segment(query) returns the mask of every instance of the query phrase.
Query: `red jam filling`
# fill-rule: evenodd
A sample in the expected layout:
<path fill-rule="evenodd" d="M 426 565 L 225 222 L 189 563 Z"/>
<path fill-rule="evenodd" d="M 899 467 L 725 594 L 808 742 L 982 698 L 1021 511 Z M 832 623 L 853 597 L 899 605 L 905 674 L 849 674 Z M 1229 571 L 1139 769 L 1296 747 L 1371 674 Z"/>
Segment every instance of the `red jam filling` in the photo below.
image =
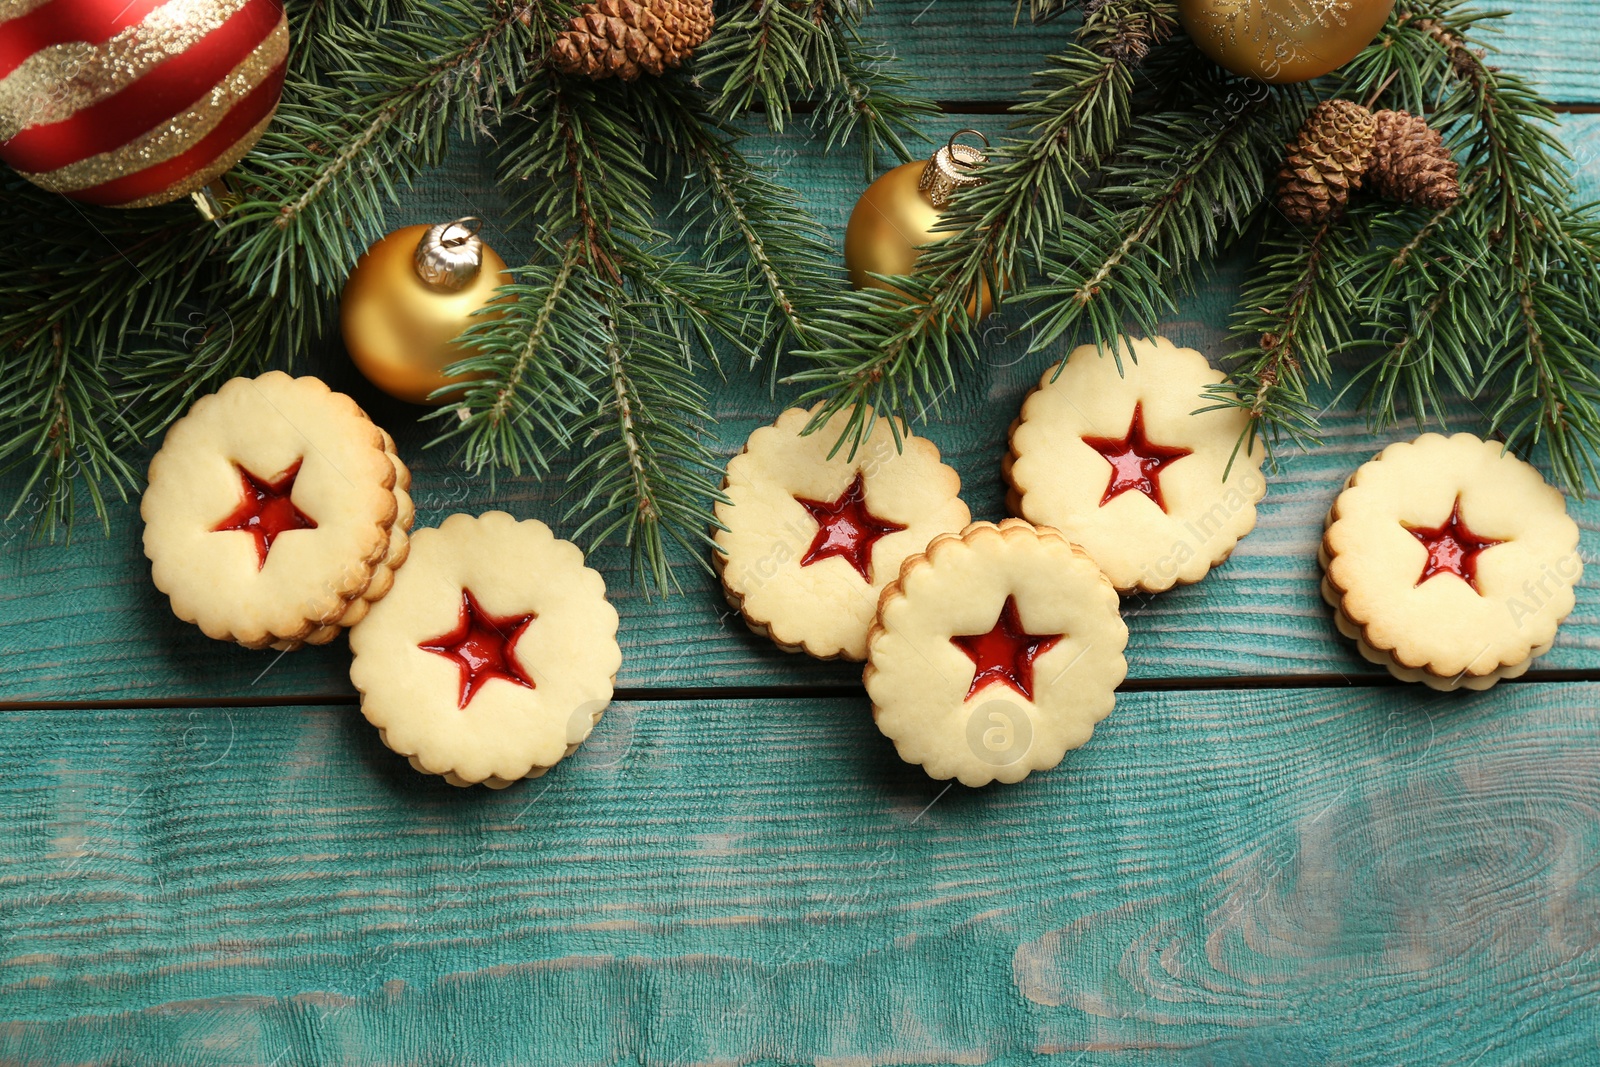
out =
<path fill-rule="evenodd" d="M 950 640 L 972 660 L 975 666 L 975 673 L 967 694 L 968 699 L 985 687 L 997 683 L 1006 685 L 1027 699 L 1033 699 L 1034 660 L 1064 638 L 1065 634 L 1036 635 L 1027 633 L 1021 625 L 1014 596 L 1009 596 L 1005 602 L 994 628 L 985 634 L 952 636 Z"/>
<path fill-rule="evenodd" d="M 461 681 L 458 707 L 465 709 L 478 691 L 492 680 L 499 679 L 530 689 L 536 685 L 509 651 L 536 617 L 535 613 L 497 618 L 485 612 L 470 591 L 463 589 L 461 612 L 457 626 L 450 632 L 418 645 L 420 649 L 454 660 L 459 667 Z"/>
<path fill-rule="evenodd" d="M 1154 444 L 1146 437 L 1141 401 L 1136 404 L 1127 434 L 1123 438 L 1083 437 L 1084 443 L 1102 455 L 1111 466 L 1111 476 L 1100 503 L 1102 507 L 1125 492 L 1137 489 L 1166 511 L 1160 488 L 1159 475 L 1163 467 L 1191 454 L 1191 449 Z"/>
<path fill-rule="evenodd" d="M 1472 532 L 1461 519 L 1461 501 L 1458 493 L 1448 520 L 1438 527 L 1426 528 L 1402 524 L 1427 550 L 1428 558 L 1415 585 L 1419 586 L 1437 575 L 1446 573 L 1453 574 L 1465 581 L 1475 592 L 1479 592 L 1476 579 L 1478 557 L 1484 550 L 1506 542 L 1481 537 Z"/>
<path fill-rule="evenodd" d="M 871 583 L 870 568 L 873 545 L 884 536 L 905 530 L 905 526 L 877 518 L 866 508 L 863 477 L 858 473 L 850 487 L 835 501 L 825 502 L 796 498 L 818 524 L 819 529 L 800 565 L 806 566 L 831 557 L 840 557 L 848 561 L 866 582 Z"/>
<path fill-rule="evenodd" d="M 243 497 L 239 507 L 214 528 L 212 532 L 245 531 L 254 536 L 258 556 L 258 570 L 265 566 L 273 541 L 282 534 L 298 530 L 317 529 L 317 523 L 298 508 L 291 499 L 295 483 L 302 461 L 298 460 L 274 480 L 261 479 L 239 464 L 235 463 L 243 483 Z"/>

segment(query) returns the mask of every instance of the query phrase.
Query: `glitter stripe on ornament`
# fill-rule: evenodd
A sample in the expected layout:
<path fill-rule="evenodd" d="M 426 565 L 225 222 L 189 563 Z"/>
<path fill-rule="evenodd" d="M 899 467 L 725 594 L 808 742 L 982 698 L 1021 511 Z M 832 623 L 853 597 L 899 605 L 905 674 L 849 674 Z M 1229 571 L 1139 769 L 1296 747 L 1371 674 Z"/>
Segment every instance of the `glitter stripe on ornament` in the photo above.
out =
<path fill-rule="evenodd" d="M 46 4 L 53 2 L 53 0 L 0 0 L 0 23 L 18 18 Z"/>
<path fill-rule="evenodd" d="M 244 6 L 215 31 L 197 39 L 187 51 L 159 65 L 118 94 L 80 110 L 66 120 L 21 131 L 5 145 L 5 157 L 17 169 L 36 173 L 49 172 L 112 150 L 178 115 L 210 92 L 213 86 L 264 42 L 285 19 L 277 0 L 248 0 Z"/>
<path fill-rule="evenodd" d="M 216 128 L 239 103 L 284 63 L 290 49 L 290 31 L 285 20 L 249 56 L 185 112 L 114 149 L 44 173 L 26 173 L 27 179 L 55 192 L 74 192 L 106 181 L 107 174 L 130 174 L 182 154 Z"/>
<path fill-rule="evenodd" d="M 76 195 L 119 177 L 133 177 L 136 173 L 181 156 L 197 159 L 190 151 L 230 117 L 266 81 L 281 87 L 289 41 L 288 29 L 285 21 L 213 90 L 184 113 L 112 150 L 48 172 L 24 172 L 25 177 L 48 190 Z M 237 132 L 225 140 L 211 143 L 218 147 L 231 143 Z M 263 113 L 259 112 L 245 125 L 254 125 Z M 269 103 L 275 102 L 275 94 L 267 98 Z"/>
<path fill-rule="evenodd" d="M 99 44 L 143 21 L 150 12 L 162 4 L 163 0 L 54 0 L 0 24 L 0 77 L 8 75 L 33 53 L 53 46 L 75 43 Z"/>
<path fill-rule="evenodd" d="M 110 187 L 113 183 L 72 194 L 76 198 L 109 207 L 136 208 L 164 204 L 195 191 L 227 172 L 241 160 L 253 147 L 272 122 L 273 115 L 270 111 L 265 117 L 201 170 L 189 175 L 184 175 L 158 191 L 130 200 L 115 199 Z"/>
<path fill-rule="evenodd" d="M 8 141 L 24 128 L 63 121 L 79 110 L 118 93 L 172 55 L 172 40 L 195 40 L 220 28 L 247 0 L 169 0 L 139 23 L 98 44 L 79 42 L 44 47 L 25 59 L 10 76 L 0 78 L 0 141 Z M 39 92 L 40 86 L 51 86 L 50 92 Z"/>

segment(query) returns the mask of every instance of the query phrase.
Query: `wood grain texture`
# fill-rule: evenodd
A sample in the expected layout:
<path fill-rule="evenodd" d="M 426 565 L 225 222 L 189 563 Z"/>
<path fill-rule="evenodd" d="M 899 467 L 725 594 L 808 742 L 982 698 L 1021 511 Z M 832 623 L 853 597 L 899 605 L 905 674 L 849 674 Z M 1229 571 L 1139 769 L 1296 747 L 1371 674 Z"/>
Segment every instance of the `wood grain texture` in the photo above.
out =
<path fill-rule="evenodd" d="M 0 756 L 0 1063 L 234 1064 L 238 1063 L 838 1064 L 1030 1062 L 1230 1064 L 1571 1064 L 1600 1062 L 1600 762 L 1599 686 L 1518 686 L 1452 699 L 1410 689 L 1127 694 L 1087 748 L 1020 786 L 949 790 L 899 762 L 871 725 L 863 699 L 618 704 L 583 750 L 548 776 L 502 792 L 460 791 L 412 773 L 349 708 L 0 713 L 9 742 Z"/>
<path fill-rule="evenodd" d="M 705 578 L 685 570 L 686 595 L 648 602 L 625 581 L 620 550 L 597 553 L 623 618 L 624 686 L 839 685 L 841 697 L 619 702 L 587 745 L 551 774 L 500 793 L 456 790 L 410 771 L 349 706 L 345 643 L 277 658 L 217 644 L 175 620 L 149 583 L 134 505 L 117 507 L 109 539 L 88 528 L 70 546 L 29 544 L 22 521 L 0 527 L 0 700 L 297 701 L 316 706 L 0 710 L 0 1063 L 235 1064 L 814 1064 L 1543 1065 L 1600 1064 L 1600 685 L 1506 684 L 1486 694 L 1432 694 L 1415 687 L 1125 693 L 1088 748 L 1018 787 L 948 790 L 899 762 L 872 726 L 852 668 L 787 657 L 744 631 Z M 1324 449 L 1285 457 L 1252 537 L 1202 585 L 1128 605 L 1132 677 L 1223 680 L 1268 674 L 1373 676 L 1335 634 L 1316 595 L 1316 528 L 1341 479 L 1384 442 L 1344 405 L 1329 411 Z M 1010 5 L 891 0 L 868 23 L 937 98 L 1007 99 L 1067 30 L 1009 25 Z M 1048 356 L 1024 358 L 1024 341 L 995 328 L 976 367 L 926 430 L 960 471 L 975 516 L 1000 516 L 1002 431 Z M 497 506 L 572 531 L 560 517 L 560 482 L 466 477 L 404 408 L 372 393 L 331 344 L 305 364 L 359 398 L 396 435 L 415 470 L 420 522 Z M 1501 58 L 1562 100 L 1600 101 L 1591 3 L 1520 3 Z M 482 156 L 461 151 L 390 216 L 393 226 L 475 213 L 511 259 L 523 248 Z M 821 157 L 799 123 L 756 144 L 838 235 L 862 182 L 851 150 Z M 785 401 L 735 369 L 714 391 L 720 452 L 730 454 Z M 1236 264 L 1186 298 L 1169 334 L 1215 355 L 1237 287 Z M 1600 671 L 1600 567 L 1593 567 L 1549 666 Z M 1600 195 L 1600 117 L 1563 122 L 1588 196 Z M 1600 503 L 1573 509 L 1593 545 Z M 1481 428 L 1484 416 L 1464 406 L 1459 428 Z M 929 123 L 936 139 L 972 117 Z"/>
<path fill-rule="evenodd" d="M 921 95 L 952 102 L 1009 102 L 1030 83 L 1032 73 L 1046 66 L 1047 57 L 1065 48 L 1078 19 L 1065 19 L 1035 28 L 1028 23 L 1026 2 L 1020 8 L 1009 0 L 988 0 L 980 5 L 960 0 L 878 0 L 862 31 L 883 44 L 885 53 L 894 57 L 897 71 L 916 78 Z"/>
<path fill-rule="evenodd" d="M 994 0 L 976 4 L 959 0 L 880 0 L 863 28 L 898 58 L 900 69 L 919 78 L 923 94 L 950 102 L 1009 102 L 1030 84 L 1030 74 L 1042 67 L 1047 56 L 1064 48 L 1077 18 L 1066 17 L 1039 27 L 1028 26 L 1025 3 L 1018 19 L 1016 3 Z M 1514 4 L 1473 4 L 1481 10 L 1510 10 L 1509 16 L 1491 23 L 1498 29 L 1480 34 L 1482 42 L 1497 49 L 1495 63 L 1531 77 L 1537 89 L 1563 104 L 1600 104 L 1600 66 L 1593 61 L 1600 41 L 1592 0 L 1527 0 Z"/>
<path fill-rule="evenodd" d="M 90 528 L 69 545 L 30 543 L 23 520 L 6 525 L 0 547 L 0 641 L 9 652 L 0 673 L 0 701 L 120 699 L 325 699 L 349 695 L 345 641 L 281 656 L 218 644 L 175 620 L 147 576 L 135 504 L 117 505 L 109 539 Z M 1410 426 L 1375 436 L 1346 400 L 1325 413 L 1326 444 L 1310 452 L 1287 451 L 1259 513 L 1259 524 L 1226 565 L 1198 585 L 1128 602 L 1130 676 L 1136 679 L 1335 673 L 1355 680 L 1379 678 L 1337 634 L 1317 593 L 1315 550 L 1322 516 L 1345 477 L 1390 440 L 1412 435 Z M 622 615 L 623 686 L 855 685 L 857 669 L 784 654 L 743 628 L 707 575 L 686 564 L 683 595 L 648 600 L 628 578 L 626 553 L 614 545 L 594 555 Z M 998 470 L 1008 424 L 1041 370 L 1070 349 L 1063 343 L 1047 354 L 1029 356 L 1014 313 L 986 331 L 982 358 L 922 428 L 961 474 L 964 494 L 976 518 L 999 519 L 1005 506 Z M 451 464 L 448 451 L 422 448 L 432 433 L 411 408 L 380 395 L 362 380 L 333 346 L 310 357 L 308 366 L 354 396 L 396 436 L 413 471 L 419 525 L 435 525 L 451 512 L 499 509 L 544 520 L 565 536 L 576 527 L 563 519 L 564 468 L 549 479 L 472 477 Z M 497 229 L 504 216 L 484 162 L 469 155 L 458 168 L 429 177 L 394 223 L 473 213 L 490 220 L 489 240 L 498 247 L 515 246 L 518 235 Z M 804 190 L 830 232 L 841 233 L 859 181 L 848 153 L 822 157 L 784 150 L 802 141 L 768 138 L 760 150 L 783 162 L 789 179 Z M 730 456 L 797 393 L 788 387 L 769 397 L 762 376 L 730 368 L 727 382 L 711 382 L 718 452 Z M 1239 266 L 1232 263 L 1188 296 L 1165 332 L 1216 357 L 1228 350 L 1224 327 L 1237 291 Z M 1541 669 L 1600 670 L 1600 566 L 1589 566 L 1573 615 Z M 1588 194 L 1600 196 L 1600 116 L 1572 116 L 1566 124 Z M 1600 500 L 1572 504 L 1588 550 L 1600 526 Z M 1487 415 L 1462 404 L 1451 426 L 1482 431 Z M 962 120 L 946 118 L 928 128 L 937 137 Z"/>
<path fill-rule="evenodd" d="M 1594 6 L 1589 0 L 1539 0 L 1530 3 L 1476 5 L 1485 10 L 1511 10 L 1509 17 L 1499 21 L 1500 32 L 1486 36 L 1485 42 L 1496 50 L 1495 64 L 1529 76 L 1540 91 L 1556 101 L 1569 104 L 1600 104 L 1600 66 L 1595 63 L 1596 50 L 1600 43 L 1600 26 L 1596 22 Z"/>

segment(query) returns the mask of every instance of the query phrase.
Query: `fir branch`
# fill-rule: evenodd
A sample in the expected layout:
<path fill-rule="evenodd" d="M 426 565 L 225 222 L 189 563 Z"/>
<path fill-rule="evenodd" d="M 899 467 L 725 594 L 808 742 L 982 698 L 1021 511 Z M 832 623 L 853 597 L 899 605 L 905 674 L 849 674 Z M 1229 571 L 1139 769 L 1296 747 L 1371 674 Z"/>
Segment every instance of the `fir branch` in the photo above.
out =
<path fill-rule="evenodd" d="M 1082 0 L 1027 0 L 1027 8 L 1031 23 L 1036 26 L 1041 25 L 1056 18 L 1078 6 Z M 1020 18 L 1024 0 L 1017 0 L 1017 17 Z"/>
<path fill-rule="evenodd" d="M 583 457 L 571 473 L 569 484 L 583 489 L 574 496 L 573 511 L 588 516 L 576 533 L 598 545 L 618 534 L 632 550 L 636 577 L 663 592 L 676 584 L 666 547 L 669 540 L 701 562 L 711 544 L 705 501 L 723 498 L 718 487 L 722 467 L 709 449 L 702 425 L 707 397 L 691 373 L 687 345 L 675 328 L 676 308 L 651 297 L 630 297 L 620 290 L 611 294 L 610 314 L 600 321 L 607 334 L 602 365 L 607 398 L 582 428 Z"/>
<path fill-rule="evenodd" d="M 741 346 L 755 357 L 769 350 L 774 374 L 784 351 L 804 341 L 820 295 L 837 287 L 834 245 L 794 192 L 777 183 L 771 170 L 754 163 L 737 149 L 743 135 L 714 116 L 701 96 L 669 81 L 636 88 L 636 101 L 644 128 L 669 154 L 668 178 L 681 171 L 683 192 L 673 212 L 685 233 L 695 235 L 707 262 L 719 271 L 736 271 L 747 291 L 766 295 L 748 310 L 751 324 L 741 329 Z"/>
<path fill-rule="evenodd" d="M 898 162 L 915 158 L 905 139 L 923 140 L 918 121 L 939 113 L 939 108 L 930 100 L 914 95 L 914 81 L 899 72 L 895 57 L 883 44 L 866 40 L 849 27 L 843 49 L 838 53 L 838 70 L 833 87 L 819 97 L 811 125 L 822 134 L 825 152 L 859 138 L 864 179 L 869 181 L 876 176 L 884 150 Z"/>
<path fill-rule="evenodd" d="M 376 29 L 402 14 L 406 0 L 285 0 L 284 9 L 293 32 L 294 46 L 291 50 L 290 68 L 295 78 L 308 82 L 319 82 L 325 79 L 327 72 L 350 68 L 346 56 L 342 55 L 338 44 L 343 28 L 353 25 Z"/>
<path fill-rule="evenodd" d="M 719 17 L 711 38 L 697 51 L 696 68 L 705 83 L 720 87 L 716 105 L 719 113 L 733 118 L 758 108 L 764 110 L 767 123 L 774 132 L 782 132 L 793 112 L 792 95 L 810 93 L 813 74 L 806 69 L 824 32 L 810 16 L 810 5 L 776 0 L 747 0 Z"/>
<path fill-rule="evenodd" d="M 548 75 L 530 90 L 523 117 L 503 128 L 502 181 L 525 190 L 514 210 L 549 235 L 544 260 L 518 271 L 503 317 L 477 325 L 465 336 L 474 353 L 449 370 L 481 375 L 460 400 L 436 414 L 444 422 L 439 441 L 453 441 L 468 467 L 547 470 L 555 451 L 579 446 L 583 454 L 568 479 L 589 483 L 573 495 L 570 514 L 581 517 L 579 532 L 597 544 L 619 532 L 632 550 L 636 572 L 663 590 L 673 583 L 666 545 L 693 546 L 710 523 L 708 503 L 718 492 L 703 472 L 716 464 L 703 435 L 704 397 L 693 380 L 695 347 L 711 355 L 715 338 L 740 333 L 738 306 L 745 289 L 734 275 L 714 265 L 688 267 L 673 255 L 651 212 L 652 175 L 645 165 L 646 131 L 636 116 L 629 89 Z M 731 154 L 724 143 L 712 139 L 703 148 L 709 159 Z"/>
<path fill-rule="evenodd" d="M 113 495 L 124 500 L 140 480 L 124 454 L 141 437 L 136 392 L 123 383 L 140 362 L 124 351 L 124 338 L 150 331 L 176 307 L 193 298 L 215 275 L 208 258 L 215 248 L 215 233 L 196 227 L 188 205 L 127 213 L 76 205 L 6 174 L 0 180 L 12 253 L 0 267 L 0 446 L 0 470 L 24 469 L 22 488 L 8 514 L 30 511 L 40 535 L 52 536 L 73 524 L 79 485 L 102 524 L 110 522 L 106 504 Z"/>
<path fill-rule="evenodd" d="M 1554 132 L 1552 107 L 1521 78 L 1487 64 L 1468 36 L 1493 16 L 1468 10 L 1452 0 L 1419 0 L 1400 6 L 1395 43 L 1415 56 L 1397 61 L 1417 70 L 1417 86 L 1437 82 L 1444 96 L 1430 120 L 1459 151 L 1463 191 L 1459 203 L 1400 245 L 1369 302 L 1372 319 L 1395 334 L 1375 372 L 1372 398 L 1376 420 L 1382 425 L 1396 418 L 1395 399 L 1404 395 L 1419 420 L 1443 408 L 1443 384 L 1472 397 L 1491 397 L 1490 426 L 1518 447 L 1545 443 L 1560 480 L 1576 492 L 1595 479 L 1600 442 L 1600 410 L 1596 404 L 1597 340 L 1585 325 L 1600 314 L 1600 250 L 1591 209 L 1573 209 L 1569 157 Z"/>
<path fill-rule="evenodd" d="M 1013 110 L 1018 136 L 1001 143 L 983 172 L 987 184 L 961 191 L 942 222 L 952 236 L 920 252 L 917 278 L 894 280 L 897 288 L 918 298 L 908 305 L 880 294 L 859 294 L 837 309 L 834 328 L 803 355 L 811 365 L 791 378 L 812 385 L 805 398 L 825 401 L 812 423 L 820 425 L 846 406 L 852 410 L 843 441 L 853 450 L 878 414 L 923 417 L 955 382 L 956 366 L 976 354 L 972 331 L 978 293 L 986 286 L 993 293 L 1025 284 L 1030 261 L 1063 228 L 1086 185 L 1113 153 L 1129 121 L 1133 64 L 1126 49 L 1107 55 L 1107 43 L 1143 33 L 1154 45 L 1176 25 L 1172 5 L 1161 0 L 1115 0 L 1087 18 L 1076 44 L 1035 77 L 1036 85 Z"/>
<path fill-rule="evenodd" d="M 625 94 L 614 84 L 598 84 L 546 73 L 532 90 L 518 121 L 507 126 L 500 168 L 501 183 L 519 192 L 512 209 L 513 222 L 535 220 L 545 233 L 576 238 L 585 264 L 615 282 L 622 280 L 615 261 L 623 242 L 659 243 L 666 239 L 656 226 L 651 207 L 653 176 L 645 163 L 646 139 L 629 111 Z"/>
<path fill-rule="evenodd" d="M 1153 48 L 1168 39 L 1177 29 L 1176 3 L 1147 0 L 1085 0 L 1083 25 L 1078 34 L 1079 43 L 1093 51 L 1131 67 L 1141 66 Z"/>
<path fill-rule="evenodd" d="M 296 303 L 340 282 L 361 252 L 383 232 L 385 208 L 396 201 L 399 185 L 443 158 L 450 132 L 474 136 L 498 122 L 547 28 L 533 16 L 531 0 L 485 7 L 470 0 L 443 0 L 411 8 L 376 31 L 340 21 L 319 46 L 350 65 L 323 83 L 291 81 L 276 120 L 250 158 L 229 179 L 242 196 L 222 220 L 235 273 L 246 292 L 261 292 Z"/>
<path fill-rule="evenodd" d="M 1350 279 L 1349 264 L 1360 255 L 1366 244 L 1366 220 L 1359 211 L 1339 222 L 1326 223 L 1305 237 L 1284 224 L 1271 228 L 1256 251 L 1257 264 L 1245 282 L 1233 324 L 1233 334 L 1243 346 L 1228 357 L 1237 365 L 1227 380 L 1207 389 L 1213 405 L 1243 408 L 1250 418 L 1239 444 L 1247 448 L 1259 437 L 1272 456 L 1285 438 L 1303 446 L 1317 440 L 1318 418 L 1310 399 L 1310 384 L 1331 381 L 1333 355 L 1356 342 L 1357 292 Z"/>
<path fill-rule="evenodd" d="M 1337 78 L 1337 84 L 1319 97 L 1353 100 L 1374 108 L 1381 99 L 1383 105 L 1421 115 L 1433 110 L 1447 87 L 1448 69 L 1428 40 L 1429 23 L 1411 12 L 1403 11 L 1389 19 L 1377 38 L 1331 77 Z"/>
<path fill-rule="evenodd" d="M 1045 306 L 1029 320 L 1034 350 L 1042 349 L 1081 324 L 1088 328 L 1089 339 L 1104 350 L 1117 351 L 1116 338 L 1131 327 L 1147 334 L 1155 334 L 1160 316 L 1174 309 L 1170 291 L 1186 281 L 1192 268 L 1229 247 L 1251 224 L 1265 199 L 1269 173 L 1266 167 L 1301 111 L 1281 94 L 1262 91 L 1230 112 L 1212 105 L 1138 120 L 1122 152 L 1105 167 L 1103 184 L 1087 214 L 1069 225 L 1042 258 L 1048 281 L 1032 292 Z"/>
<path fill-rule="evenodd" d="M 1430 214 L 1409 208 L 1386 211 L 1373 217 L 1373 244 L 1352 266 L 1352 274 L 1361 280 L 1360 310 L 1382 351 L 1356 376 L 1371 379 L 1363 402 L 1379 427 L 1397 421 L 1399 401 L 1408 403 L 1419 424 L 1439 413 L 1442 384 L 1462 396 L 1473 397 L 1480 390 L 1479 354 L 1494 346 L 1495 323 L 1505 322 L 1506 296 L 1491 269 L 1481 226 L 1466 218 L 1474 208 L 1471 187 L 1453 205 Z"/>
<path fill-rule="evenodd" d="M 931 102 L 913 95 L 911 82 L 897 70 L 894 54 L 860 32 L 860 22 L 871 13 L 871 0 L 749 0 L 720 17 L 712 38 L 700 49 L 695 65 L 701 82 L 715 87 L 714 113 L 733 120 L 759 108 L 772 132 L 784 131 L 799 101 L 815 105 L 813 125 L 822 131 L 827 149 L 859 137 L 865 173 L 870 180 L 885 149 L 903 161 L 912 158 L 904 138 L 919 137 L 917 120 L 938 110 Z"/>
<path fill-rule="evenodd" d="M 851 456 L 871 432 L 877 417 L 897 416 L 899 421 L 922 420 L 956 384 L 959 363 L 976 360 L 977 351 L 972 332 L 972 313 L 963 308 L 945 322 L 935 321 L 930 310 L 937 295 L 921 277 L 893 278 L 897 292 L 871 288 L 841 294 L 830 319 L 814 328 L 808 349 L 801 354 L 812 366 L 789 377 L 791 381 L 817 383 L 801 399 L 802 405 L 820 397 L 825 401 L 812 417 L 808 430 L 821 426 L 843 409 L 851 411 L 844 428 L 830 455 L 843 450 Z"/>
<path fill-rule="evenodd" d="M 1053 66 L 1035 76 L 1035 85 L 1011 111 L 1018 116 L 1013 126 L 1026 136 L 1010 138 L 997 147 L 983 173 L 987 184 L 960 192 L 945 219 L 953 236 L 928 251 L 918 263 L 922 273 L 934 280 L 934 289 L 952 292 L 947 302 L 962 303 L 982 279 L 1026 278 L 1028 254 L 1038 255 L 1048 237 L 1060 228 L 1088 181 L 1114 152 L 1131 118 L 1132 67 L 1077 46 L 1052 59 Z"/>
<path fill-rule="evenodd" d="M 1550 105 L 1521 78 L 1485 64 L 1461 34 L 1487 16 L 1475 14 L 1451 19 L 1416 18 L 1416 26 L 1437 49 L 1436 58 L 1447 60 L 1457 89 L 1443 102 L 1431 121 L 1465 141 L 1464 178 L 1475 180 L 1478 196 L 1493 207 L 1487 221 L 1496 244 L 1537 236 L 1534 231 L 1558 226 L 1559 216 L 1574 190 L 1568 167 L 1571 159 L 1554 132 L 1555 117 Z M 1452 13 L 1456 5 L 1447 4 L 1441 10 Z"/>
<path fill-rule="evenodd" d="M 1505 264 L 1514 281 L 1513 306 L 1515 326 L 1509 343 L 1485 363 L 1486 378 L 1498 386 L 1498 400 L 1491 412 L 1491 426 L 1514 444 L 1530 447 L 1543 443 L 1561 481 L 1580 496 L 1596 479 L 1596 456 L 1600 451 L 1600 346 L 1591 330 L 1600 302 L 1591 279 L 1581 276 L 1600 256 L 1600 242 L 1592 231 L 1579 236 L 1575 228 L 1589 221 L 1558 217 L 1560 239 L 1541 248 L 1550 258 L 1534 261 L 1517 256 Z"/>
<path fill-rule="evenodd" d="M 550 250 L 552 262 L 516 268 L 496 313 L 470 328 L 462 340 L 472 354 L 450 367 L 451 374 L 471 374 L 476 378 L 459 401 L 439 413 L 447 427 L 433 443 L 454 440 L 461 463 L 476 473 L 502 466 L 514 474 L 549 471 L 551 453 L 572 443 L 574 422 L 584 416 L 588 386 L 581 366 L 592 363 L 604 340 L 596 324 L 604 308 L 588 277 L 578 270 L 584 256 L 576 239 L 569 239 L 562 248 Z"/>
<path fill-rule="evenodd" d="M 280 354 L 298 352 L 307 338 L 316 336 L 333 310 L 333 295 L 314 290 L 299 306 L 241 291 L 221 261 L 209 263 L 211 279 L 189 304 L 162 309 L 170 318 L 154 324 L 145 334 L 123 339 L 128 358 L 120 369 L 130 416 L 140 438 L 155 434 L 186 411 L 198 396 L 214 390 L 224 381 L 236 376 L 257 374 Z"/>
<path fill-rule="evenodd" d="M 8 521 L 25 509 L 31 510 L 36 536 L 54 537 L 59 529 L 72 530 L 77 500 L 73 487 L 81 482 L 101 523 L 109 530 L 108 489 L 125 499 L 141 479 L 118 449 L 133 433 L 101 361 L 78 358 L 61 323 L 53 321 L 33 343 L 0 360 L 0 379 L 8 383 L 7 400 L 0 407 L 0 425 L 6 434 L 0 441 L 0 465 L 7 469 L 32 463 L 13 504 L 5 516 Z"/>

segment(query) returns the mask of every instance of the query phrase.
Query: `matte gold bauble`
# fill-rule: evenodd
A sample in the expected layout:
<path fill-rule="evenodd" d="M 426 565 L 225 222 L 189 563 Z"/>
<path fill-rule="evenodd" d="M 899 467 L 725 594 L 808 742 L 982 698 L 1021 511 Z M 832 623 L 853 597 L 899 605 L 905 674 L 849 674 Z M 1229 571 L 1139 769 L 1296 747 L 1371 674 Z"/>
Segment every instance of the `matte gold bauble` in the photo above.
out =
<path fill-rule="evenodd" d="M 398 229 L 374 243 L 360 258 L 345 285 L 341 299 L 341 329 L 352 361 L 367 379 L 387 394 L 415 404 L 444 403 L 459 396 L 459 392 L 431 398 L 433 391 L 475 376 L 445 377 L 443 369 L 467 354 L 454 339 L 485 317 L 474 314 L 497 299 L 497 288 L 510 282 L 503 259 L 477 237 L 476 220 L 471 218 L 433 226 L 417 225 Z"/>
<path fill-rule="evenodd" d="M 910 275 L 914 270 L 918 247 L 949 239 L 953 231 L 934 232 L 955 189 L 982 183 L 973 172 L 988 158 L 979 149 L 954 141 L 959 134 L 978 131 L 961 130 L 927 162 L 911 162 L 895 167 L 874 181 L 859 199 L 848 221 L 845 237 L 844 258 L 854 288 L 873 287 L 906 294 L 870 275 Z M 987 315 L 994 304 L 987 284 L 983 284 L 977 311 L 978 318 Z"/>
<path fill-rule="evenodd" d="M 1178 0 L 1178 13 L 1186 31 L 1200 50 L 1229 71 L 1277 84 L 1299 83 L 1327 73 L 1349 62 L 1379 34 L 1393 7 L 1394 0 Z"/>

